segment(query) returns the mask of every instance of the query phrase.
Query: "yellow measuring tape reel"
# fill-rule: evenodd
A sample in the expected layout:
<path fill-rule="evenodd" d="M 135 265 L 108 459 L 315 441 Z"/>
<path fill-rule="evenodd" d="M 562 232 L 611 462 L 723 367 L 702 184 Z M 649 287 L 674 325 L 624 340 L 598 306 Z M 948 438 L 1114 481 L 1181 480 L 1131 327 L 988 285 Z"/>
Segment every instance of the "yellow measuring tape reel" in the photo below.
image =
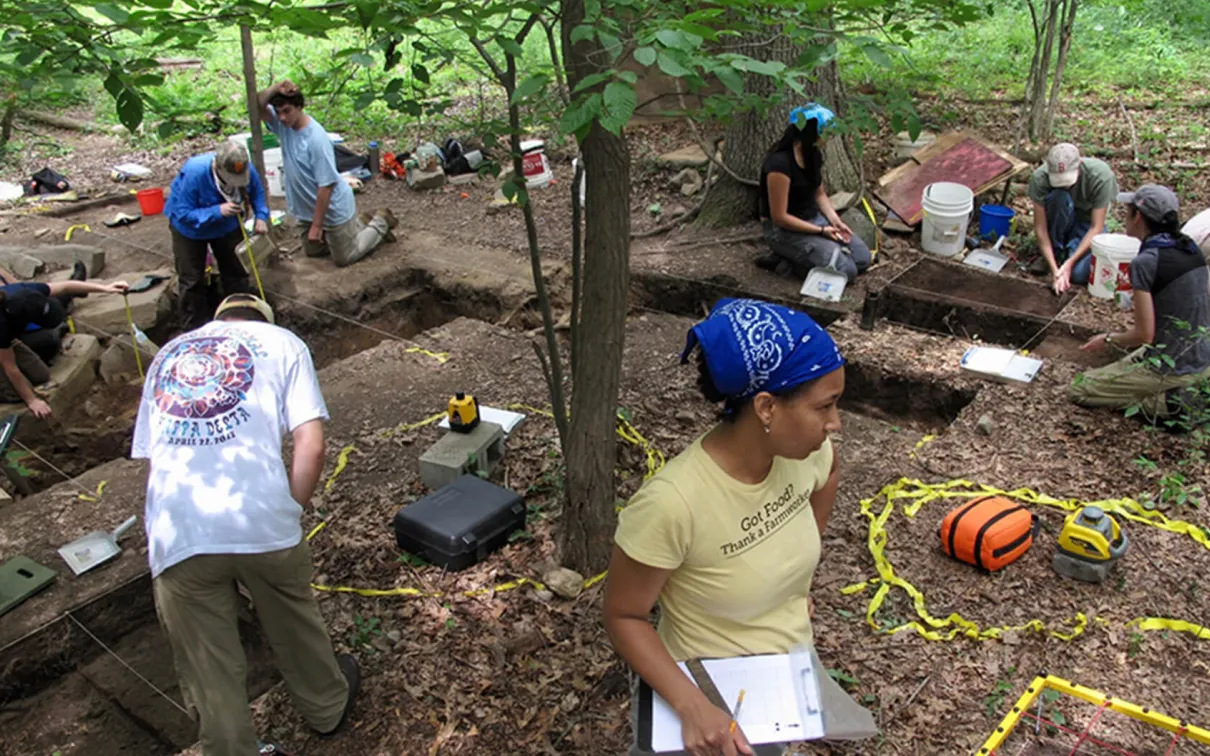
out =
<path fill-rule="evenodd" d="M 1197 525 L 1168 518 L 1161 513 L 1147 509 L 1137 502 L 1127 498 L 1085 503 L 1073 499 L 1061 500 L 1024 488 L 1007 491 L 961 479 L 938 484 L 927 484 L 915 479 L 904 478 L 885 487 L 876 496 L 860 501 L 861 512 L 869 519 L 868 546 L 878 572 L 878 577 L 840 589 L 843 595 L 852 595 L 877 587 L 866 609 L 867 623 L 875 630 L 893 634 L 910 630 L 931 641 L 950 641 L 962 636 L 977 640 L 997 639 L 1009 632 L 1028 630 L 1048 633 L 1067 642 L 1083 633 L 1090 621 L 1082 612 L 1065 621 L 1068 627 L 1061 629 L 1050 627 L 1037 618 L 1022 625 L 984 628 L 956 613 L 942 619 L 934 617 L 928 612 L 924 593 L 896 573 L 886 554 L 888 536 L 886 525 L 895 508 L 896 501 L 904 500 L 903 513 L 910 518 L 915 516 L 924 505 L 933 501 L 989 495 L 1000 495 L 1033 505 L 1046 506 L 1070 512 L 1091 504 L 1129 520 L 1188 537 L 1210 550 L 1210 536 Z M 900 588 L 910 597 L 919 619 L 888 628 L 881 627 L 875 617 L 893 587 Z M 1142 617 L 1126 624 L 1141 630 L 1168 630 L 1193 634 L 1197 638 L 1210 640 L 1210 628 L 1179 619 Z M 884 500 L 882 510 L 875 514 L 874 505 L 880 499 Z M 1096 622 L 1107 624 L 1102 618 Z"/>

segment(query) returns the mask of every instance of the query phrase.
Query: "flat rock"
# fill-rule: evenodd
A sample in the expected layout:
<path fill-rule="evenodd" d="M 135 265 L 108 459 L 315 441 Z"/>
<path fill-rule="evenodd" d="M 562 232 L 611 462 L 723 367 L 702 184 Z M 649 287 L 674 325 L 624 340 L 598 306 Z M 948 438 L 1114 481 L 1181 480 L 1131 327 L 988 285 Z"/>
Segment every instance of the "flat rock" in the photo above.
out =
<path fill-rule="evenodd" d="M 100 274 L 104 270 L 105 260 L 105 251 L 95 246 L 80 244 L 56 244 L 54 245 L 39 245 L 22 247 L 12 246 L 0 247 L 0 260 L 5 254 L 12 253 L 25 255 L 43 262 L 70 269 L 77 262 L 84 262 L 89 278 Z"/>
<path fill-rule="evenodd" d="M 108 385 L 119 385 L 142 380 L 131 337 L 127 335 L 121 335 L 114 338 L 108 348 L 99 357 L 99 372 L 102 380 Z M 148 368 L 159 350 L 159 346 L 149 341 L 140 345 L 140 356 L 144 372 Z"/>
<path fill-rule="evenodd" d="M 0 265 L 8 269 L 17 277 L 23 279 L 33 279 L 43 268 L 43 261 L 24 252 L 18 248 L 10 247 L 0 248 Z"/>
<path fill-rule="evenodd" d="M 584 586 L 584 577 L 577 572 L 563 567 L 556 567 L 545 572 L 542 577 L 542 581 L 554 594 L 567 599 L 573 599 L 579 596 Z"/>
<path fill-rule="evenodd" d="M 172 293 L 175 288 L 175 275 L 171 268 L 164 268 L 155 270 L 125 273 L 121 278 L 108 279 L 104 282 L 124 280 L 131 284 L 146 275 L 167 276 L 167 280 L 162 281 L 146 291 L 129 294 L 129 302 L 134 323 L 143 331 L 147 331 L 172 314 Z M 91 294 L 85 299 L 75 299 L 72 315 L 77 321 L 112 335 L 127 333 L 129 329 L 123 296 L 113 294 Z"/>
<path fill-rule="evenodd" d="M 436 189 L 442 187 L 446 181 L 446 176 L 443 170 L 439 167 L 431 171 L 424 171 L 417 169 L 408 169 L 407 181 L 410 188 L 414 190 L 423 190 Z"/>
<path fill-rule="evenodd" d="M 661 155 L 658 159 L 659 163 L 675 167 L 696 167 L 705 166 L 710 158 L 698 144 L 691 144 Z"/>
<path fill-rule="evenodd" d="M 866 242 L 870 249 L 874 249 L 877 229 L 860 204 L 841 214 L 841 219 L 848 224 L 856 235 Z"/>

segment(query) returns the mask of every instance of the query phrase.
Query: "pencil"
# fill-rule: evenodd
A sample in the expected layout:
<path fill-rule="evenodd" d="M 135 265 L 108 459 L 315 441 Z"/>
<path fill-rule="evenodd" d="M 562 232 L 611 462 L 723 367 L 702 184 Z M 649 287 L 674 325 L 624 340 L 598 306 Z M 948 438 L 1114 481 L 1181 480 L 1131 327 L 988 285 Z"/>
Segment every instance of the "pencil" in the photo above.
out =
<path fill-rule="evenodd" d="M 745 690 L 741 689 L 738 695 L 737 702 L 734 708 L 734 712 L 732 721 L 730 725 L 730 733 L 734 734 L 737 728 L 740 709 L 745 695 Z"/>

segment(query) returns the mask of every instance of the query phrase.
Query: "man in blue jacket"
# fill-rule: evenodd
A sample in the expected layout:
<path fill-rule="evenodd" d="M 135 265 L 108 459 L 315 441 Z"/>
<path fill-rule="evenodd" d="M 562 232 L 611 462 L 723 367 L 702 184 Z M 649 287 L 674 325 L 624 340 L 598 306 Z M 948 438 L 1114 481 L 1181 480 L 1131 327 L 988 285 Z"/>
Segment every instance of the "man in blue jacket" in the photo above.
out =
<path fill-rule="evenodd" d="M 209 305 L 205 283 L 206 253 L 210 249 L 218 266 L 224 296 L 250 292 L 247 273 L 235 252 L 243 237 L 239 227 L 245 216 L 245 200 L 249 202 L 255 215 L 254 233 L 266 234 L 269 212 L 262 183 L 243 146 L 226 140 L 214 152 L 194 156 L 187 161 L 174 182 L 164 211 L 170 222 L 176 271 L 178 279 L 182 327 L 187 331 L 208 323 L 214 313 Z"/>

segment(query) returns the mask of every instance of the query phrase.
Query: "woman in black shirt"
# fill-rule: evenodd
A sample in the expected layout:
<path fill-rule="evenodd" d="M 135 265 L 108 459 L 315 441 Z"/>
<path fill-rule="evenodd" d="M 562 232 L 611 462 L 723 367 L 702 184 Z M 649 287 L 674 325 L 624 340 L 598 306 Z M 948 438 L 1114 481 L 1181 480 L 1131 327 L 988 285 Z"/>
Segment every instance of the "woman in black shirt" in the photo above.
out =
<path fill-rule="evenodd" d="M 760 266 L 786 276 L 802 277 L 811 269 L 818 266 L 828 267 L 846 275 L 850 283 L 872 263 L 869 248 L 838 215 L 828 196 L 822 180 L 823 157 L 819 147 L 819 135 L 834 119 L 832 112 L 821 105 L 813 103 L 791 110 L 788 126 L 781 139 L 770 150 L 763 165 L 760 184 L 760 209 L 765 239 L 771 250 L 769 255 L 757 261 Z"/>

